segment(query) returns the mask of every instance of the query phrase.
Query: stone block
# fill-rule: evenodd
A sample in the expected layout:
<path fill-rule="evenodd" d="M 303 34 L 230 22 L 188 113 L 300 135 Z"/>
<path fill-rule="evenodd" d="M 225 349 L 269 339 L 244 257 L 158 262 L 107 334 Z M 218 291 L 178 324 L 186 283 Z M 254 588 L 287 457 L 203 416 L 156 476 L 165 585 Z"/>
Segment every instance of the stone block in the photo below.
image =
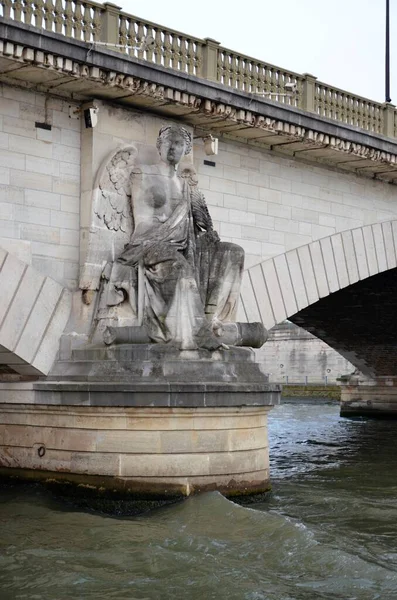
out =
<path fill-rule="evenodd" d="M 59 171 L 59 165 L 58 161 L 32 156 L 26 155 L 26 170 L 31 171 L 38 174 L 42 174 L 50 176 L 54 175 L 58 175 Z M 51 184 L 48 188 L 48 191 L 52 191 Z M 29 185 L 24 186 L 27 187 L 34 187 Z"/>
<path fill-rule="evenodd" d="M 64 278 L 65 263 L 58 259 L 39 256 L 32 256 L 32 266 L 36 269 L 42 274 L 49 277 L 53 278 L 56 282 L 62 282 Z"/>
<path fill-rule="evenodd" d="M 9 168 L 13 169 L 17 169 L 24 170 L 25 168 L 25 156 L 21 154 L 11 152 L 7 150 L 0 150 L 0 166 Z"/>
<path fill-rule="evenodd" d="M 211 176 L 209 188 L 211 191 L 220 192 L 227 194 L 236 195 L 236 182 L 228 180 L 224 180 L 220 178 L 212 177 Z"/>
<path fill-rule="evenodd" d="M 29 224 L 22 223 L 20 226 L 20 235 L 21 239 L 26 240 L 48 243 L 53 244 L 60 244 L 60 231 L 58 228 Z"/>
<path fill-rule="evenodd" d="M 0 202 L 0 220 L 12 220 L 14 217 L 14 206 L 12 203 Z"/>
<path fill-rule="evenodd" d="M 14 134 L 23 137 L 34 139 L 36 139 L 36 129 L 34 121 L 25 119 L 8 116 L 3 116 L 3 131 L 7 133 Z M 21 139 L 21 145 L 23 142 Z"/>
<path fill-rule="evenodd" d="M 234 209 L 242 211 L 247 211 L 247 200 L 245 197 L 232 195 L 228 194 L 224 194 L 223 197 L 223 204 L 225 208 Z"/>
<path fill-rule="evenodd" d="M 242 225 L 246 224 L 247 225 L 255 225 L 255 215 L 246 211 L 230 209 L 229 214 L 229 218 L 230 222 L 238 223 Z"/>
<path fill-rule="evenodd" d="M 15 350 L 16 354 L 22 358 L 28 363 L 32 363 L 38 349 L 54 310 L 62 294 L 62 287 L 53 280 L 46 278 L 34 305 L 34 308 L 25 325 Z"/>
<path fill-rule="evenodd" d="M 247 208 L 249 212 L 252 212 L 256 214 L 262 214 L 267 215 L 268 213 L 268 205 L 266 201 L 262 200 L 247 199 Z"/>
<path fill-rule="evenodd" d="M 52 191 L 63 195 L 74 196 L 78 196 L 80 193 L 80 183 L 78 179 L 68 177 L 64 176 L 57 177 L 53 177 L 52 182 Z"/>
<path fill-rule="evenodd" d="M 26 206 L 16 205 L 14 210 L 15 220 L 21 223 L 28 223 L 40 225 L 50 225 L 50 210 L 42 208 L 38 208 L 34 206 Z"/>
<path fill-rule="evenodd" d="M 26 189 L 25 194 L 25 202 L 26 206 L 42 208 L 60 210 L 60 195 L 49 191 L 44 191 L 32 189 Z M 44 177 L 42 174 L 38 178 Z M 50 183 L 51 181 L 50 177 L 49 179 Z"/>
<path fill-rule="evenodd" d="M 80 165 L 80 149 L 76 148 L 70 146 L 66 147 L 59 143 L 53 143 L 51 147 L 53 151 L 52 153 L 52 157 L 54 160 L 61 161 L 67 163 L 71 163 L 76 165 Z"/>
<path fill-rule="evenodd" d="M 284 218 L 286 219 L 290 219 L 292 218 L 291 213 L 291 208 L 287 206 L 282 205 L 269 202 L 267 204 L 267 214 L 271 216 Z"/>
<path fill-rule="evenodd" d="M 338 278 L 340 288 L 346 287 L 349 283 L 349 278 L 347 268 L 346 261 L 342 239 L 340 235 L 334 235 L 331 239 L 332 246 L 335 259 L 335 262 L 337 266 Z"/>
<path fill-rule="evenodd" d="M 0 167 L 0 184 L 10 185 L 10 169 L 4 167 Z"/>
<path fill-rule="evenodd" d="M 4 149 L 8 149 L 9 147 L 9 134 L 7 133 L 0 132 L 0 148 Z"/>
<path fill-rule="evenodd" d="M 10 351 L 14 351 L 19 339 L 22 334 L 31 310 L 33 307 L 44 282 L 44 277 L 29 266 L 24 271 L 18 284 L 18 288 L 15 293 L 0 327 L 0 343 Z"/>
<path fill-rule="evenodd" d="M 71 146 L 75 148 L 80 148 L 80 131 L 71 129 L 66 129 L 62 128 L 61 131 L 61 141 L 60 143 L 65 146 Z"/>
<path fill-rule="evenodd" d="M 73 246 L 77 248 L 79 247 L 79 241 L 80 235 L 79 231 L 77 231 L 69 229 L 61 229 L 60 232 L 60 244 L 62 245 Z"/>
<path fill-rule="evenodd" d="M 277 190 L 285 192 L 291 192 L 291 181 L 270 175 L 269 180 L 269 185 L 271 189 Z M 299 192 L 295 187 L 295 183 L 294 186 L 294 191 L 299 194 Z"/>
<path fill-rule="evenodd" d="M 0 249 L 0 260 L 1 264 L 0 277 L 1 303 L 0 304 L 0 325 L 1 325 L 14 296 L 18 288 L 21 279 L 27 267 L 27 265 L 15 257 L 10 254 L 6 254 L 4 250 Z"/>
<path fill-rule="evenodd" d="M 51 226 L 58 227 L 65 229 L 69 229 L 78 230 L 79 228 L 79 215 L 74 213 L 58 211 L 56 210 L 51 210 L 51 219 L 50 217 Z"/>
<path fill-rule="evenodd" d="M 71 294 L 66 290 L 64 290 L 48 325 L 38 350 L 34 359 L 33 366 L 43 373 L 47 375 L 54 361 L 59 346 L 59 340 L 64 330 L 70 314 L 71 306 Z"/>
<path fill-rule="evenodd" d="M 41 172 L 23 171 L 14 169 L 10 169 L 10 182 L 11 186 L 16 186 L 18 185 L 27 189 L 25 194 L 25 198 L 28 205 L 48 207 L 49 196 L 44 195 L 43 202 L 37 203 L 37 196 L 42 196 L 41 192 L 52 192 L 52 179 L 50 175 L 46 175 Z M 37 190 L 41 193 L 35 195 L 31 195 L 31 190 Z"/>
<path fill-rule="evenodd" d="M 67 260 L 77 262 L 79 258 L 79 248 L 68 245 L 69 246 L 64 246 L 56 244 L 52 244 L 39 242 L 32 242 L 32 254 L 40 256 L 47 256 L 63 260 Z"/>
<path fill-rule="evenodd" d="M 32 260 L 31 249 L 31 245 L 29 241 L 25 241 L 18 239 L 12 239 L 0 237 L 0 247 L 9 252 L 21 261 L 27 264 L 31 264 Z"/>
<path fill-rule="evenodd" d="M 19 117 L 19 101 L 12 99 L 4 97 L 0 97 L 0 114 L 9 116 L 14 117 Z"/>
<path fill-rule="evenodd" d="M 9 134 L 9 149 L 12 151 L 36 156 L 49 159 L 53 158 L 52 154 L 53 150 L 53 145 L 36 139 L 32 139 L 13 134 Z"/>
<path fill-rule="evenodd" d="M 65 212 L 78 213 L 80 212 L 80 198 L 77 196 L 61 196 L 61 211 Z"/>
<path fill-rule="evenodd" d="M 311 231 L 312 239 L 315 240 L 329 236 L 335 233 L 335 227 L 329 227 L 321 225 L 313 224 L 311 227 Z"/>
<path fill-rule="evenodd" d="M 75 131 L 80 132 L 81 128 L 81 121 L 80 116 L 77 112 L 76 114 L 71 111 L 64 111 L 53 109 L 52 112 L 52 125 L 56 127 L 62 128 Z"/>
<path fill-rule="evenodd" d="M 242 232 L 241 225 L 223 222 L 222 224 L 221 222 L 221 237 L 226 236 L 240 239 L 242 236 Z"/>

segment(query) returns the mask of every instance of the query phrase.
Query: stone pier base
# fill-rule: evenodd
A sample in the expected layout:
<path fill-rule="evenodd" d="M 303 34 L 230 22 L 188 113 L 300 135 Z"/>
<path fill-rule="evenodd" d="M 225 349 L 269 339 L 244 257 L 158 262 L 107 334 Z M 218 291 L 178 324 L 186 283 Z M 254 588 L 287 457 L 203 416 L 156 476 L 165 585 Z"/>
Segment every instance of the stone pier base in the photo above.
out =
<path fill-rule="evenodd" d="M 340 412 L 341 416 L 349 417 L 360 416 L 397 418 L 397 377 L 380 377 L 373 380 L 361 381 L 359 379 L 351 381 L 341 386 L 341 404 Z"/>
<path fill-rule="evenodd" d="M 267 430 L 267 414 L 271 406 L 191 408 L 144 408 L 109 406 L 66 406 L 11 403 L 0 405 L 0 474 L 26 479 L 66 482 L 97 489 L 124 492 L 136 498 L 182 498 L 194 493 L 216 489 L 228 496 L 262 492 L 269 489 L 269 460 Z"/>

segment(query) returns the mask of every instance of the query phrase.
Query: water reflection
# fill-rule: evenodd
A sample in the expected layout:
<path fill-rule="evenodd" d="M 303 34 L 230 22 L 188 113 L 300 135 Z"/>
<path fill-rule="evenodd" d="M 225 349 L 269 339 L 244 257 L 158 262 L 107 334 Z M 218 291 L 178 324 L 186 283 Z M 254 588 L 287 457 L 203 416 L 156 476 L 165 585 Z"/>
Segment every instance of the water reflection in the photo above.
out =
<path fill-rule="evenodd" d="M 333 599 L 354 600 L 393 599 L 397 597 L 397 494 L 395 438 L 396 422 L 340 419 L 337 404 L 315 404 L 309 401 L 304 404 L 288 403 L 274 409 L 270 421 L 273 493 L 265 502 L 249 507 L 238 506 L 216 493 L 208 494 L 138 517 L 121 519 L 71 510 L 38 488 L 2 490 L 0 506 L 0 600 L 115 599 L 119 600 L 190 599 L 272 600 Z"/>

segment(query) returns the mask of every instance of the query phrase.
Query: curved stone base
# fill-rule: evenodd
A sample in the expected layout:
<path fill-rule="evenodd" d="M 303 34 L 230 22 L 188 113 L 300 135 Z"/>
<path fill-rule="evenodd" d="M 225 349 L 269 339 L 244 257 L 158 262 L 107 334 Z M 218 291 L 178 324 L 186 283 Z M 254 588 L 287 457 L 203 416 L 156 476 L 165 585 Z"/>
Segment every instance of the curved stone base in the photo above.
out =
<path fill-rule="evenodd" d="M 91 487 L 100 491 L 115 491 L 139 498 L 182 498 L 194 493 L 216 489 L 228 496 L 261 493 L 269 489 L 269 464 L 267 430 L 267 416 L 270 406 L 256 406 L 197 408 L 146 408 L 107 406 L 70 406 L 27 404 L 2 404 L 0 408 L 0 468 L 2 473 L 26 479 L 49 480 Z"/>

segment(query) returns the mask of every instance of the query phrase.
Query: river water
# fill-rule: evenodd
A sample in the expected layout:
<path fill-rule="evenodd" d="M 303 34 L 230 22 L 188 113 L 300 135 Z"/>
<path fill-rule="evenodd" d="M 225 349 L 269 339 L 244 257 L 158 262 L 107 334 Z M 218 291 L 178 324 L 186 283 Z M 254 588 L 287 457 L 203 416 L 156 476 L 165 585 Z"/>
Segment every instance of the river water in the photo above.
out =
<path fill-rule="evenodd" d="M 286 402 L 272 411 L 269 422 L 273 492 L 265 501 L 249 506 L 240 506 L 215 493 L 206 494 L 140 516 L 119 518 L 75 510 L 54 499 L 39 487 L 0 489 L 0 600 L 188 600 L 307 600 L 311 599 L 380 600 L 397 600 L 397 421 L 339 418 L 337 403 L 308 401 Z"/>

